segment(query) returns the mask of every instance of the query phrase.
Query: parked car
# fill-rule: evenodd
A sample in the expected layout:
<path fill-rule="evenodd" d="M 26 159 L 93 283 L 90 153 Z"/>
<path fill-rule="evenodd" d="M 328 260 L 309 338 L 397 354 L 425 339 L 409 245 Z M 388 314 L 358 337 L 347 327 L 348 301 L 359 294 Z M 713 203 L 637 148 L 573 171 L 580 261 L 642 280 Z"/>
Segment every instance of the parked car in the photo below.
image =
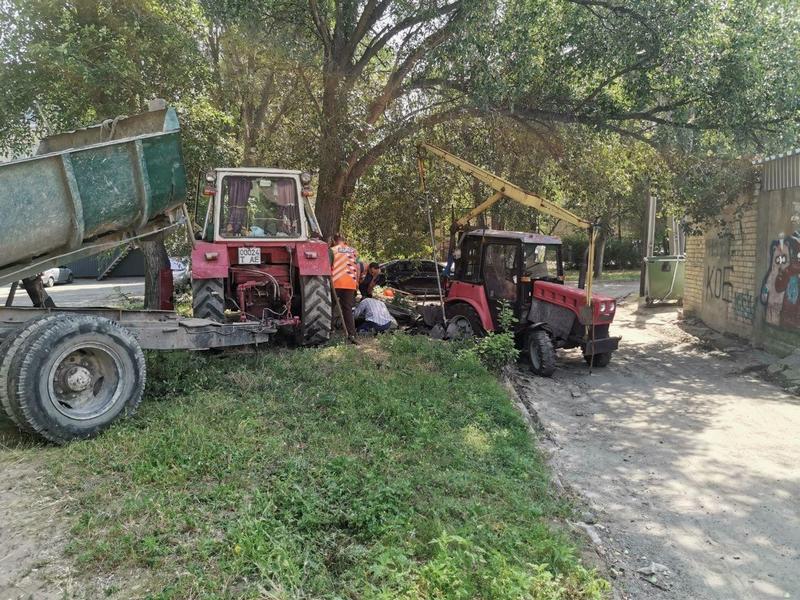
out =
<path fill-rule="evenodd" d="M 444 276 L 444 267 L 431 260 L 415 259 L 401 259 L 389 261 L 381 265 L 382 272 L 385 278 L 385 285 L 419 296 L 434 296 L 438 295 L 436 270 L 439 270 L 440 276 Z"/>
<path fill-rule="evenodd" d="M 179 290 L 190 285 L 191 277 L 191 272 L 187 263 L 180 259 L 174 258 L 170 258 L 170 266 L 172 273 L 174 289 Z"/>
<path fill-rule="evenodd" d="M 74 279 L 72 271 L 66 267 L 55 267 L 45 271 L 40 275 L 45 287 L 51 287 L 57 284 L 65 284 L 72 283 Z"/>

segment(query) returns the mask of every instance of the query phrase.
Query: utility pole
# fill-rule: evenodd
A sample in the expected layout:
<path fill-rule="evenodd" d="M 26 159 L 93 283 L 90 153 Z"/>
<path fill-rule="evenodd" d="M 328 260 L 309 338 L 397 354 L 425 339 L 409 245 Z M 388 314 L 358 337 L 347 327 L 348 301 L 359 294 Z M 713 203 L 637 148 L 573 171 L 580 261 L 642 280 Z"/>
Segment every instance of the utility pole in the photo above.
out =
<path fill-rule="evenodd" d="M 651 192 L 650 187 L 648 182 L 645 198 L 647 205 L 647 222 L 645 236 L 646 241 L 643 250 L 643 254 L 640 275 L 640 297 L 646 296 L 646 259 L 652 256 L 654 249 L 657 199 Z"/>

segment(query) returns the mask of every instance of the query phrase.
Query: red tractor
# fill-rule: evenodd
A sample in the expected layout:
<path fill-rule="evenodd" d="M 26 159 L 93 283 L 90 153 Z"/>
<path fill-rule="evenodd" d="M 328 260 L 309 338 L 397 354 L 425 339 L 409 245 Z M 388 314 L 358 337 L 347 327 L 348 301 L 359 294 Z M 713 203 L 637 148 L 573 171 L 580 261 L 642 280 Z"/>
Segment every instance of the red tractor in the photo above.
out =
<path fill-rule="evenodd" d="M 580 347 L 589 366 L 605 367 L 618 347 L 620 337 L 609 337 L 609 328 L 616 310 L 615 299 L 591 293 L 594 249 L 596 238 L 596 226 L 578 217 L 569 211 L 530 193 L 438 147 L 425 143 L 420 145 L 419 170 L 424 190 L 424 158 L 428 153 L 452 164 L 493 189 L 493 195 L 453 224 L 451 246 L 455 267 L 451 274 L 449 266 L 444 306 L 448 335 L 466 336 L 481 335 L 498 329 L 500 309 L 506 303 L 515 315 L 515 340 L 528 352 L 533 372 L 549 377 L 555 371 L 555 349 Z M 469 220 L 484 212 L 505 196 L 589 232 L 589 247 L 585 289 L 565 285 L 560 238 L 530 233 L 479 229 L 464 233 Z"/>
<path fill-rule="evenodd" d="M 308 199 L 311 195 L 309 174 L 296 171 L 255 168 L 218 169 L 206 175 L 205 195 L 211 196 L 204 224 L 192 253 L 193 316 L 218 321 L 263 322 L 293 336 L 302 345 L 316 345 L 329 340 L 332 323 L 332 304 L 329 255 Z"/>
<path fill-rule="evenodd" d="M 481 335 L 499 328 L 499 314 L 504 303 L 511 309 L 516 319 L 515 332 L 518 342 L 528 354 L 533 372 L 549 377 L 555 370 L 555 349 L 580 347 L 587 363 L 599 367 L 607 366 L 621 338 L 609 336 L 609 326 L 614 317 L 616 307 L 613 298 L 593 294 L 591 304 L 587 303 L 585 290 L 565 285 L 560 238 L 536 234 L 508 231 L 474 230 L 462 235 L 460 246 L 460 258 L 456 261 L 454 275 L 449 281 L 445 301 L 445 313 L 451 326 L 464 336 Z"/>

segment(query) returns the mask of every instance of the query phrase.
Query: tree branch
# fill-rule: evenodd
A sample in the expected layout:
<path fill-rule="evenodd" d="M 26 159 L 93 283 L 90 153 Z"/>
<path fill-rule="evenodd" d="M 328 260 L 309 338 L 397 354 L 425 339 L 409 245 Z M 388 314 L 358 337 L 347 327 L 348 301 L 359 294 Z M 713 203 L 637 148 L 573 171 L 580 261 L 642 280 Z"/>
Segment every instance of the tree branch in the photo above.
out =
<path fill-rule="evenodd" d="M 330 56 L 332 52 L 332 35 L 321 14 L 317 0 L 309 0 L 309 9 L 316 29 L 325 49 L 326 56 Z"/>
<path fill-rule="evenodd" d="M 347 179 L 354 182 L 363 174 L 365 170 L 374 164 L 376 160 L 392 147 L 404 139 L 424 128 L 448 121 L 454 120 L 468 116 L 476 116 L 484 113 L 480 110 L 461 106 L 433 114 L 402 126 L 386 136 L 360 157 L 347 172 Z"/>
<path fill-rule="evenodd" d="M 375 98 L 368 108 L 366 121 L 371 125 L 375 123 L 390 103 L 404 93 L 402 83 L 417 63 L 428 53 L 447 40 L 454 30 L 454 25 L 458 19 L 459 11 L 455 12 L 447 23 L 420 42 L 396 68 L 389 78 L 381 93 Z"/>
<path fill-rule="evenodd" d="M 353 57 L 358 46 L 372 28 L 382 17 L 388 7 L 391 3 L 391 0 L 368 0 L 361 14 L 354 30 L 350 36 L 347 44 L 345 50 L 349 57 Z"/>
<path fill-rule="evenodd" d="M 421 12 L 398 21 L 395 25 L 390 27 L 381 35 L 377 37 L 369 44 L 360 57 L 353 66 L 350 73 L 350 77 L 356 77 L 360 75 L 372 59 L 399 33 L 417 24 L 443 16 L 457 9 L 461 6 L 461 0 L 457 0 L 428 12 Z"/>

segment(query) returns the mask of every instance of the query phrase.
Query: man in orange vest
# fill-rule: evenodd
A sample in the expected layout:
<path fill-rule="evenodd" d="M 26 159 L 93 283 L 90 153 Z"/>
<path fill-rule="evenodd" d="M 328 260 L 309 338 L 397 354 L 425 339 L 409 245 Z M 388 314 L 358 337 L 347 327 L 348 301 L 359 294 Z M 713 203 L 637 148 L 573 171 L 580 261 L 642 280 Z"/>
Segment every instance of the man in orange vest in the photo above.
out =
<path fill-rule="evenodd" d="M 331 250 L 332 276 L 333 284 L 343 315 L 345 328 L 349 339 L 355 343 L 356 330 L 353 313 L 356 291 L 358 287 L 360 276 L 360 267 L 357 251 L 346 244 L 344 237 L 337 233 L 333 238 Z"/>

